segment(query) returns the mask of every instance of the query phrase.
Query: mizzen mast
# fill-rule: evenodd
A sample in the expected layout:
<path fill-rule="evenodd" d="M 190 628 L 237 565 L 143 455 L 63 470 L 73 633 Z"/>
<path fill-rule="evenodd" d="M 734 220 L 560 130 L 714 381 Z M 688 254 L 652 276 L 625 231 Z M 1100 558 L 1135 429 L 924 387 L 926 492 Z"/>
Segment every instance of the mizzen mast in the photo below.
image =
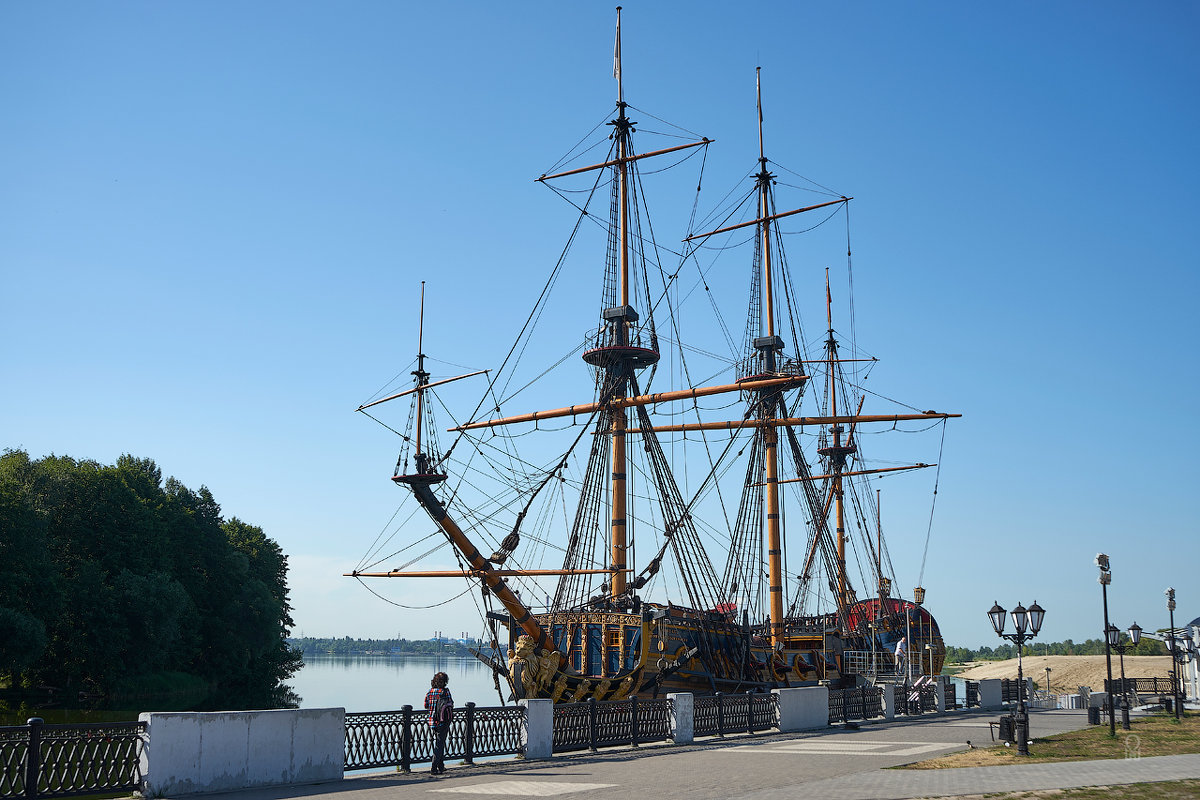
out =
<path fill-rule="evenodd" d="M 837 601 L 839 616 L 845 620 L 845 613 L 851 604 L 846 573 L 846 547 L 843 474 L 848 457 L 858 450 L 850 439 L 843 445 L 842 437 L 843 429 L 840 423 L 835 422 L 830 425 L 832 445 L 818 450 L 819 454 L 829 459 L 829 472 L 833 475 L 832 488 L 834 502 L 837 562 Z M 826 273 L 828 335 L 826 341 L 826 346 L 830 416 L 837 418 L 837 349 L 838 345 L 832 323 L 832 302 L 827 268 Z"/>

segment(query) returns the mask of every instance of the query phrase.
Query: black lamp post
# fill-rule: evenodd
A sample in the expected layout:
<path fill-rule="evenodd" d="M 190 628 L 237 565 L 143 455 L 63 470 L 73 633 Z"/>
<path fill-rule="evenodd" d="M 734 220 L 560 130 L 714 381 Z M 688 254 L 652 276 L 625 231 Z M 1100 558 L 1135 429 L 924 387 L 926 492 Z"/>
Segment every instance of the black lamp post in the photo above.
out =
<path fill-rule="evenodd" d="M 988 614 L 994 629 L 1001 638 L 1011 641 L 1016 645 L 1018 656 L 1018 706 L 1016 718 L 1015 733 L 1018 740 L 1018 754 L 1028 756 L 1028 720 L 1026 706 L 1024 700 L 1024 687 L 1022 657 L 1022 650 L 1026 640 L 1034 638 L 1040 631 L 1046 611 L 1035 602 L 1027 609 L 1020 604 L 1011 612 L 1016 631 L 1011 634 L 1004 634 L 1006 611 L 996 602 Z"/>
<path fill-rule="evenodd" d="M 1132 645 L 1120 644 L 1120 631 L 1114 625 L 1109 625 L 1106 632 L 1106 638 L 1108 646 L 1119 653 L 1120 659 L 1121 687 L 1121 707 L 1122 729 L 1130 731 L 1129 712 L 1129 706 L 1127 686 L 1123 663 L 1123 657 L 1125 652 L 1138 644 L 1142 630 L 1135 622 L 1129 629 Z"/>
<path fill-rule="evenodd" d="M 1174 702 L 1176 720 L 1180 719 L 1180 700 L 1178 688 L 1180 681 L 1179 659 L 1177 650 L 1173 614 L 1176 606 L 1174 589 L 1169 587 L 1165 592 L 1168 599 L 1168 609 L 1170 613 L 1170 627 L 1172 666 L 1172 691 Z"/>
<path fill-rule="evenodd" d="M 1113 712 L 1112 687 L 1111 652 L 1107 633 L 1110 626 L 1107 605 L 1107 587 L 1111 582 L 1111 576 L 1109 559 L 1106 554 L 1098 553 L 1095 559 L 1095 564 L 1099 567 L 1100 571 L 1098 580 L 1102 587 L 1103 602 L 1106 658 L 1106 667 L 1109 691 L 1107 700 L 1110 722 L 1110 736 L 1115 737 L 1115 716 Z"/>

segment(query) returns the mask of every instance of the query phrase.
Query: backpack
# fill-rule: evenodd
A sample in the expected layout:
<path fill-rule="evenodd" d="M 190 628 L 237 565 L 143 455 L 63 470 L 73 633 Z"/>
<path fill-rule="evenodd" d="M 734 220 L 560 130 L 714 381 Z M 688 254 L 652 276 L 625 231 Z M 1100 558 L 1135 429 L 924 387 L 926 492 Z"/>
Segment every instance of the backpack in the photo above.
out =
<path fill-rule="evenodd" d="M 449 726 L 452 720 L 454 707 L 451 699 L 445 694 L 441 694 L 436 701 L 433 712 L 433 723 L 434 727 L 440 728 Z"/>

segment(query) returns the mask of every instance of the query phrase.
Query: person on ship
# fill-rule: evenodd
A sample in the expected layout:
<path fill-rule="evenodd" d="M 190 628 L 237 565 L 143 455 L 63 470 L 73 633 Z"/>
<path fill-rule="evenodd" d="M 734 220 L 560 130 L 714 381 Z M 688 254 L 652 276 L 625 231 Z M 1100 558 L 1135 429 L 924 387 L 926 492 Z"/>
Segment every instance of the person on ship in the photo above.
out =
<path fill-rule="evenodd" d="M 902 637 L 897 643 L 895 651 L 896 672 L 906 672 L 905 667 L 907 660 L 907 637 Z"/>
<path fill-rule="evenodd" d="M 444 774 L 444 750 L 447 736 L 453 716 L 453 699 L 447 687 L 448 675 L 444 672 L 437 672 L 431 680 L 431 688 L 425 696 L 424 706 L 428 714 L 428 723 L 434 733 L 433 757 L 430 773 L 434 775 Z"/>

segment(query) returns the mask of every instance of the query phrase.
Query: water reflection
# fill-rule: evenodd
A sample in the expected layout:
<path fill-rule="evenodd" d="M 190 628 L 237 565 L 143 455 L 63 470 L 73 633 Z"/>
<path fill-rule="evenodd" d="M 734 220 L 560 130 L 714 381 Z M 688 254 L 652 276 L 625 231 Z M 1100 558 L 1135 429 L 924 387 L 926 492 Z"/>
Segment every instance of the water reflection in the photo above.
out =
<path fill-rule="evenodd" d="M 301 708 L 343 707 L 349 712 L 395 710 L 406 704 L 421 708 L 433 674 L 438 671 L 445 671 L 450 679 L 449 687 L 458 706 L 470 701 L 480 706 L 501 705 L 490 669 L 475 658 L 415 655 L 306 656 L 304 665 L 289 683 L 302 699 Z"/>

